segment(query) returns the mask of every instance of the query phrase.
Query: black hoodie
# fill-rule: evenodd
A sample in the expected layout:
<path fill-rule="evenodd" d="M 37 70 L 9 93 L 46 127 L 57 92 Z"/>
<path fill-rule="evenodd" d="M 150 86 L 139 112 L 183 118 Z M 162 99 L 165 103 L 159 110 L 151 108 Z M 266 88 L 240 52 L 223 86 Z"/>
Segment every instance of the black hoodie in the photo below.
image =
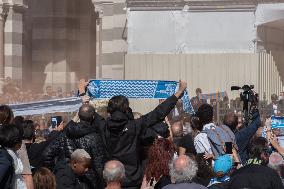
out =
<path fill-rule="evenodd" d="M 142 160 L 139 154 L 141 150 L 141 143 L 140 136 L 143 129 L 154 125 L 162 121 L 169 113 L 175 106 L 178 99 L 173 95 L 165 101 L 159 105 L 154 110 L 138 119 L 133 120 L 129 120 L 127 115 L 126 115 L 121 112 L 114 112 L 111 117 L 107 119 L 106 124 L 107 127 L 105 135 L 109 152 L 112 158 L 120 161 L 124 164 L 126 172 L 126 178 L 123 184 L 123 188 L 131 187 L 135 187 L 139 188 L 143 178 L 142 164 Z"/>

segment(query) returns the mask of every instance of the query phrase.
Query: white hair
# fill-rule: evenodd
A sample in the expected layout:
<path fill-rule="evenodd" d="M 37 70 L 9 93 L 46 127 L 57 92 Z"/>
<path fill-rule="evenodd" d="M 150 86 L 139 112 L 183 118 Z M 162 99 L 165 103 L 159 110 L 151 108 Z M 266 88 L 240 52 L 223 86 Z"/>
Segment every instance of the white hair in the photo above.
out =
<path fill-rule="evenodd" d="M 105 165 L 103 172 L 103 177 L 107 183 L 112 182 L 121 182 L 125 177 L 125 170 L 124 165 L 120 162 L 116 160 L 111 160 L 113 161 L 108 161 Z"/>
<path fill-rule="evenodd" d="M 277 171 L 280 171 L 281 170 L 281 166 L 283 166 L 284 162 L 284 160 L 282 156 L 278 153 L 277 152 L 273 152 L 270 156 L 269 158 L 269 162 L 268 166 L 273 169 Z"/>
<path fill-rule="evenodd" d="M 92 159 L 91 158 L 91 157 L 88 152 L 87 152 L 83 149 L 76 149 L 71 155 L 71 160 L 83 161 L 87 159 L 88 160 Z"/>
<path fill-rule="evenodd" d="M 194 177 L 196 176 L 197 172 L 198 169 L 197 164 L 192 158 L 188 157 L 187 159 L 186 166 L 181 169 L 177 169 L 175 166 L 175 163 L 177 159 L 174 159 L 169 165 L 171 179 L 175 181 L 176 183 L 191 182 Z"/>

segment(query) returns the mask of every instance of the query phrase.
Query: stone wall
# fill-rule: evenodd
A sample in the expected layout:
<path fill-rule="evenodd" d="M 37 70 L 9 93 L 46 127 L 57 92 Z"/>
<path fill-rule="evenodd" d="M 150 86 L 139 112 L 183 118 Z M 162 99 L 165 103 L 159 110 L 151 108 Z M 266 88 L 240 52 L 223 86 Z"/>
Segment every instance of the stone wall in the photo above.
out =
<path fill-rule="evenodd" d="M 24 80 L 29 81 L 27 84 L 32 86 L 34 90 L 42 90 L 47 86 L 52 86 L 55 91 L 57 87 L 62 87 L 65 91 L 75 90 L 78 78 L 85 77 L 92 78 L 96 78 L 96 16 L 92 2 L 89 0 L 47 0 L 29 0 L 29 7 L 25 18 L 26 28 L 26 58 L 25 75 Z"/>

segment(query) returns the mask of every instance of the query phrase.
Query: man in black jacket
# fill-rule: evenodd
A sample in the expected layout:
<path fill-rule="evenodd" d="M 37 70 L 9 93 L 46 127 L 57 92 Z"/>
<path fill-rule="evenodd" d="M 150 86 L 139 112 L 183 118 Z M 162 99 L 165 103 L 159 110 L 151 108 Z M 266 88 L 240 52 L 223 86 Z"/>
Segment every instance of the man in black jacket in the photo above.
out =
<path fill-rule="evenodd" d="M 234 189 L 244 188 L 261 189 L 284 189 L 282 182 L 277 172 L 267 166 L 269 159 L 269 150 L 268 141 L 264 138 L 261 137 L 254 139 L 251 145 L 252 146 L 249 152 L 249 159 L 244 167 L 239 169 L 232 174 L 230 181 L 227 188 Z"/>
<path fill-rule="evenodd" d="M 71 123 L 77 128 L 76 135 L 70 134 L 66 129 L 52 142 L 49 145 L 45 150 L 43 155 L 45 164 L 48 168 L 53 168 L 55 164 L 55 160 L 66 160 L 70 159 L 72 152 L 78 149 L 83 149 L 89 153 L 92 159 L 91 168 L 87 175 L 92 181 L 95 188 L 103 188 L 103 180 L 102 173 L 104 165 L 107 160 L 106 150 L 100 134 L 96 130 L 96 128 L 91 124 L 94 120 L 95 111 L 94 107 L 88 104 L 85 104 L 80 107 L 78 115 L 80 120 L 80 123 L 71 122 L 65 127 L 68 128 Z"/>
<path fill-rule="evenodd" d="M 167 99 L 159 105 L 154 110 L 138 119 L 134 119 L 130 108 L 129 107 L 129 102 L 127 98 L 123 96 L 115 96 L 111 98 L 108 104 L 108 112 L 111 116 L 105 120 L 100 116 L 96 113 L 95 119 L 95 123 L 96 127 L 100 129 L 100 132 L 104 135 L 107 146 L 108 153 L 112 159 L 120 160 L 125 166 L 126 174 L 126 178 L 122 186 L 124 188 L 140 188 L 142 181 L 143 176 L 142 167 L 142 163 L 141 158 L 139 154 L 141 146 L 141 141 L 140 139 L 141 133 L 145 128 L 150 127 L 164 120 L 164 119 L 175 106 L 179 98 L 182 97 L 183 93 L 186 88 L 186 82 L 180 80 L 179 86 L 179 90 L 172 96 Z M 86 81 L 85 85 L 83 84 L 79 87 L 80 97 L 85 93 L 85 89 L 88 83 Z M 67 127 L 68 130 L 74 134 L 78 133 L 78 129 L 75 127 Z"/>
<path fill-rule="evenodd" d="M 71 158 L 70 163 L 67 162 L 63 160 L 58 162 L 55 167 L 54 169 L 54 173 L 56 178 L 56 188 L 59 189 L 87 189 L 91 188 L 91 185 L 89 181 L 85 179 L 84 175 L 87 171 L 89 167 L 91 162 L 91 158 L 90 156 L 85 150 L 81 149 L 77 149 L 71 154 Z"/>

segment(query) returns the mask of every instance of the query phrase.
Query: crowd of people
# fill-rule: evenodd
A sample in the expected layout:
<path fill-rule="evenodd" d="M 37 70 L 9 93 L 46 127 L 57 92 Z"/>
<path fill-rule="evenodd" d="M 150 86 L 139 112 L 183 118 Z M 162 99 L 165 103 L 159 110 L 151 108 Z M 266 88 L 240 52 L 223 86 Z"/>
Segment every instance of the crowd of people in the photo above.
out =
<path fill-rule="evenodd" d="M 196 92 L 196 96 L 195 96 L 191 99 L 191 103 L 193 107 L 193 108 L 196 112 L 200 106 L 207 103 L 211 105 L 213 105 L 212 106 L 214 110 L 214 121 L 216 122 L 219 120 L 223 120 L 224 117 L 226 113 L 233 111 L 238 114 L 241 118 L 242 116 L 243 104 L 240 97 L 238 97 L 234 99 L 229 99 L 227 95 L 221 98 L 215 99 L 216 98 L 210 99 L 205 99 L 201 89 L 197 87 Z M 276 115 L 280 116 L 284 115 L 284 92 L 280 92 L 279 96 L 276 94 L 272 94 L 270 98 L 270 103 L 268 103 L 268 99 L 266 99 L 266 97 L 258 102 L 258 108 L 262 117 L 262 119 L 264 119 L 271 116 L 272 115 Z"/>
<path fill-rule="evenodd" d="M 227 112 L 221 124 L 215 124 L 214 119 L 214 107 L 204 101 L 197 106 L 195 115 L 189 115 L 183 112 L 180 100 L 187 86 L 185 82 L 181 81 L 177 92 L 159 104 L 154 110 L 144 115 L 133 113 L 128 100 L 125 96 L 115 96 L 110 99 L 107 106 L 107 116 L 101 116 L 91 104 L 85 90 L 88 83 L 84 80 L 79 81 L 79 95 L 82 100 L 82 105 L 71 121 L 67 123 L 62 122 L 50 132 L 44 135 L 41 126 L 33 121 L 19 116 L 14 117 L 13 112 L 8 105 L 0 105 L 0 188 L 29 189 L 63 189 L 67 188 L 82 189 L 93 188 L 122 189 L 201 189 L 205 188 L 214 189 L 222 188 L 229 189 L 284 189 L 284 148 L 279 141 L 279 133 L 271 128 L 271 119 L 261 122 L 261 116 L 257 105 L 251 108 L 249 125 L 243 125 L 240 116 L 233 111 Z"/>
<path fill-rule="evenodd" d="M 55 89 L 50 86 L 46 86 L 44 93 L 34 93 L 32 90 L 23 88 L 14 81 L 9 77 L 7 77 L 3 83 L 2 92 L 3 95 L 0 96 L 0 103 L 3 104 L 13 104 L 26 103 L 39 101 L 46 100 L 71 97 L 76 95 L 75 91 L 63 91 L 62 87 L 58 87 Z"/>

